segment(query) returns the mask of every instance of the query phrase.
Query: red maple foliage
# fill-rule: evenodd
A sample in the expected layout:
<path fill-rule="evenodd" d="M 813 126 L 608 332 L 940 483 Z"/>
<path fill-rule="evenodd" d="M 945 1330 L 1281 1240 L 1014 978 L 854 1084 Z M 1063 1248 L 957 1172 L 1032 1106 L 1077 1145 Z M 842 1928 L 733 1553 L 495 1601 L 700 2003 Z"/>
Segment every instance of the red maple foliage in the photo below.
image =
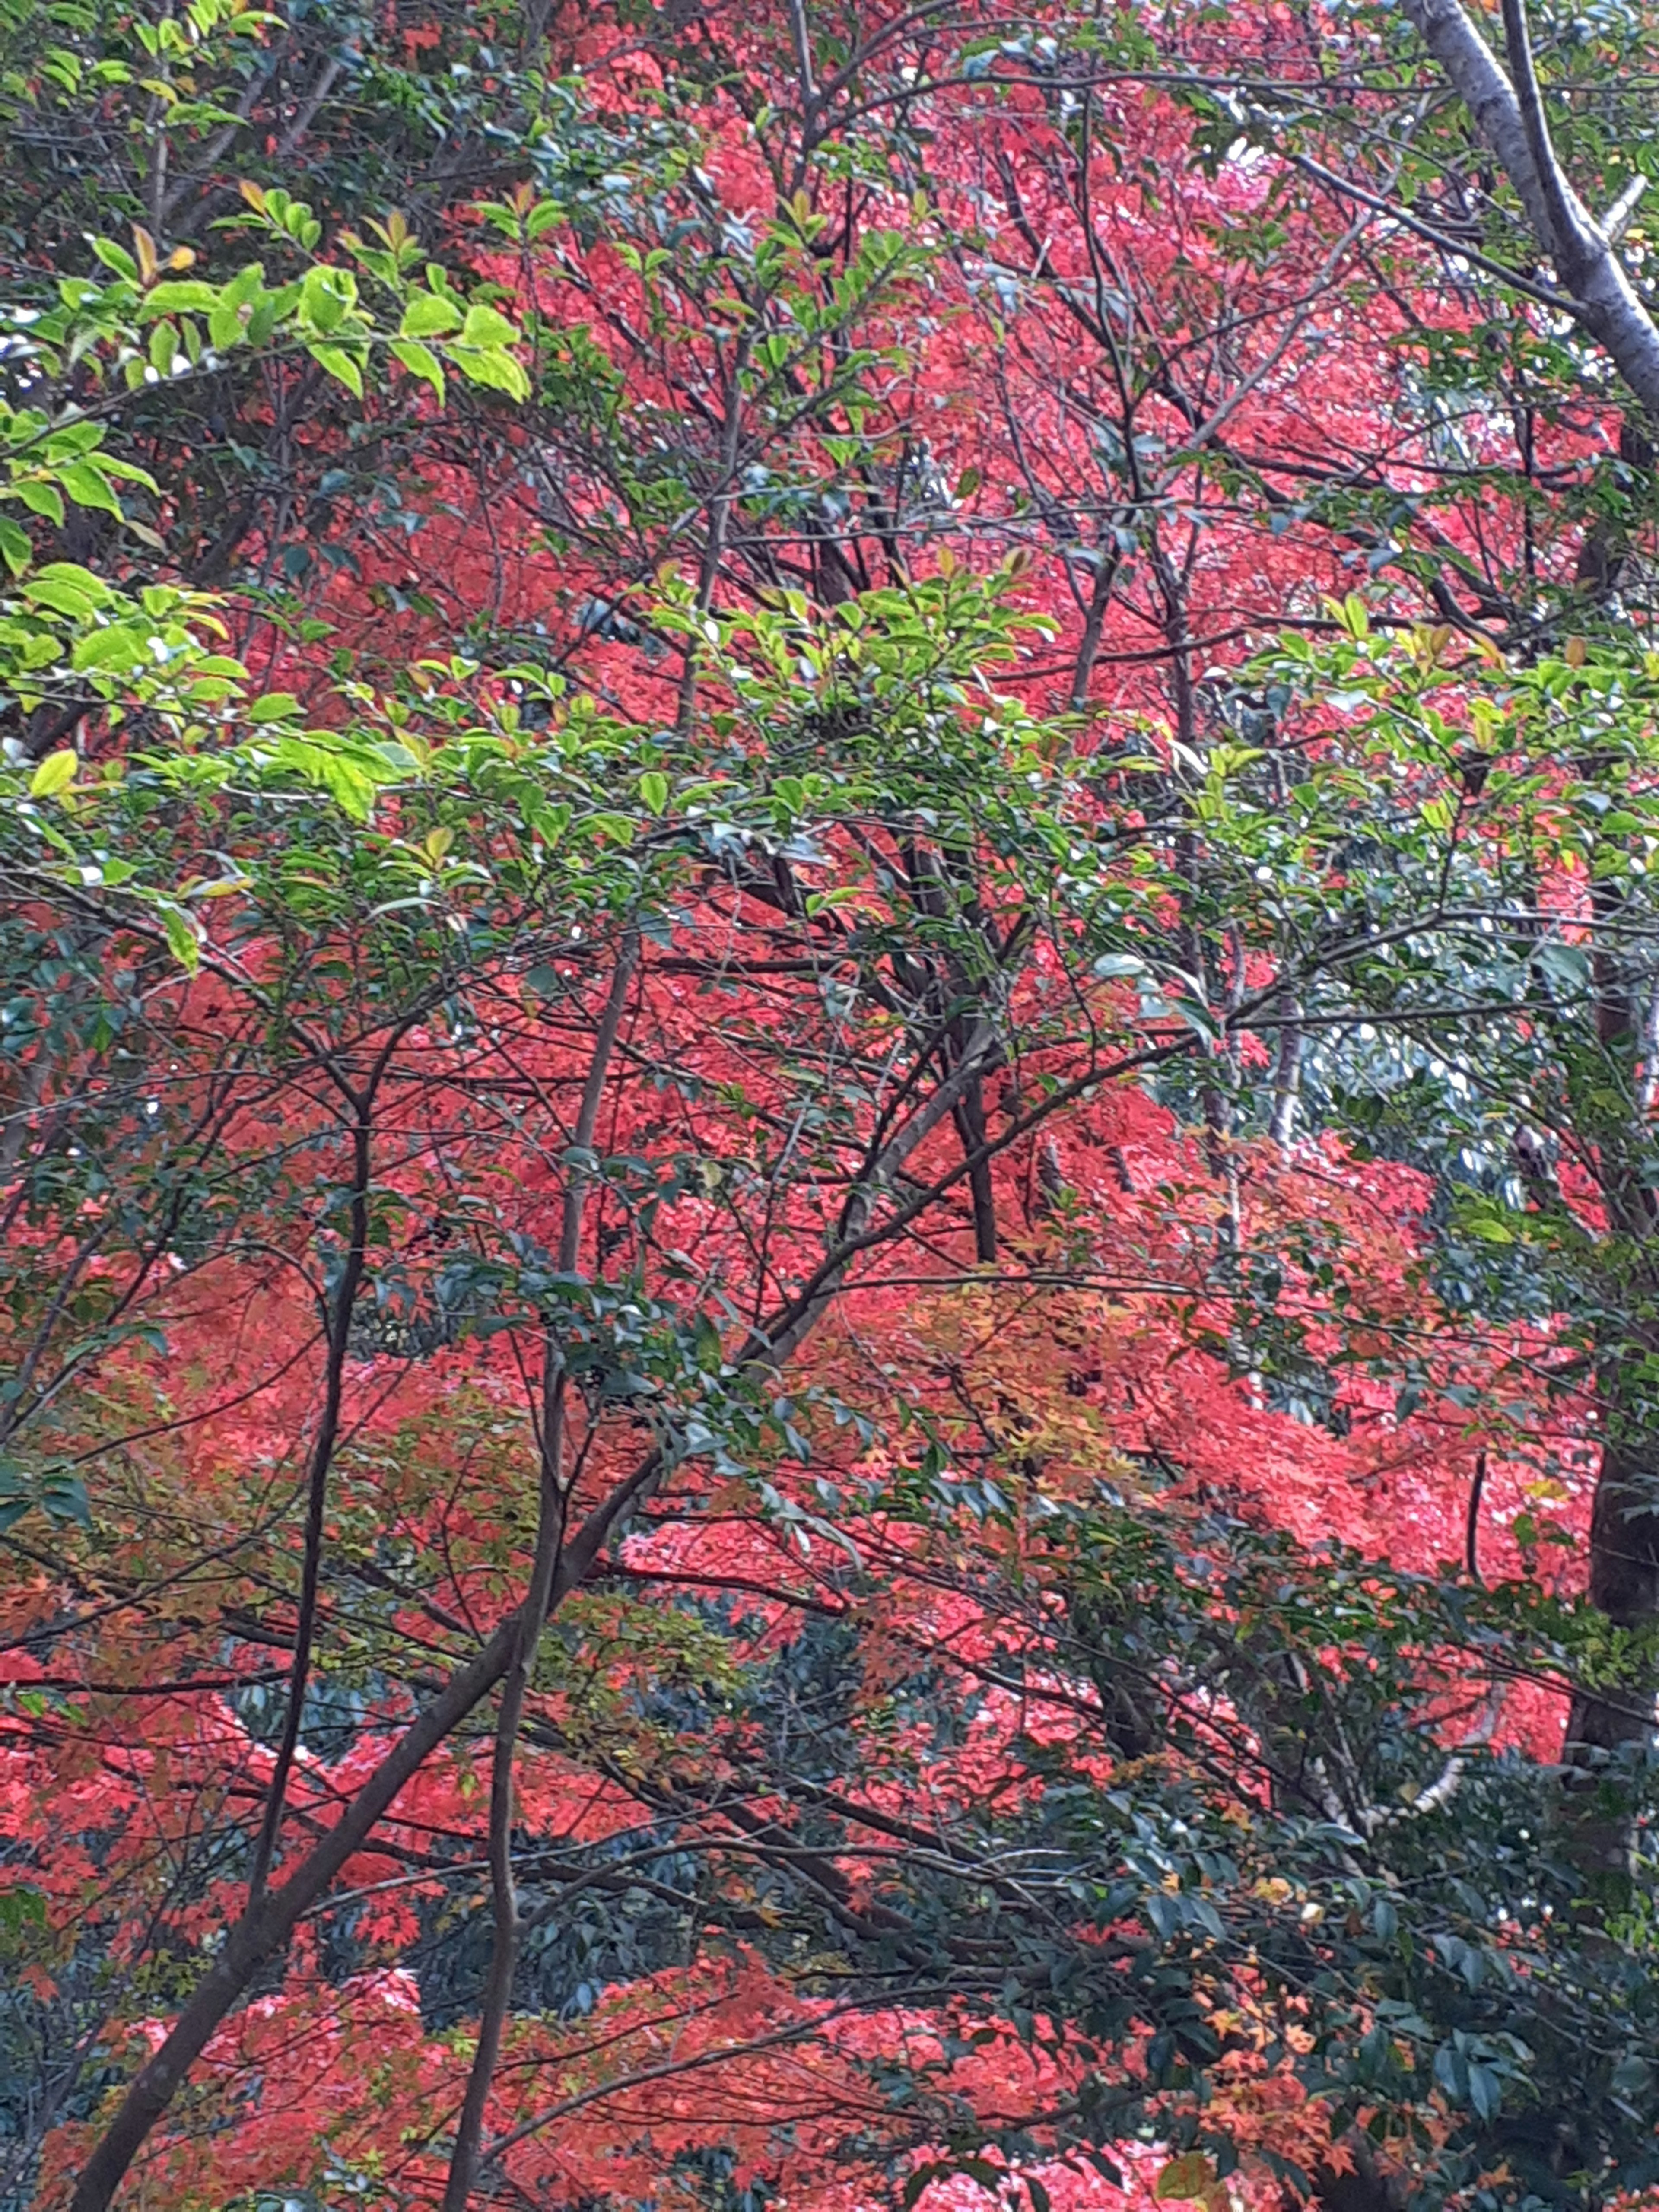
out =
<path fill-rule="evenodd" d="M 927 7 L 798 50 L 799 7 L 646 36 L 629 8 L 544 24 L 568 118 L 627 143 L 586 203 L 520 149 L 433 240 L 511 312 L 535 399 L 474 418 L 402 387 L 395 499 L 309 493 L 310 567 L 288 600 L 233 594 L 240 650 L 321 726 L 442 746 L 443 702 L 517 765 L 542 732 L 630 732 L 584 880 L 540 938 L 521 915 L 464 989 L 402 996 L 370 926 L 334 922 L 296 830 L 288 920 L 206 923 L 192 975 L 133 926 L 100 957 L 131 971 L 149 1091 L 107 1107 L 134 1195 L 25 1171 L 68 1139 L 53 1119 L 106 1110 L 111 1043 L 83 1028 L 9 1124 L 19 1329 L 37 1331 L 54 1466 L 82 1470 L 91 1510 L 9 1529 L 0 1589 L 0 1903 L 50 2032 L 77 2047 L 35 2116 L 29 2185 L 64 2203 L 145 2061 L 262 1899 L 295 1894 L 451 1683 L 499 1655 L 186 2054 L 121 2202 L 446 2202 L 493 1909 L 492 1843 L 517 1863 L 520 1996 L 483 2082 L 481 2190 L 503 2203 L 1268 2205 L 1355 2170 L 1348 2113 L 1310 2094 L 1298 2065 L 1324 2031 L 1263 1966 L 1259 1929 L 1193 1972 L 1191 2014 L 1215 2049 L 1201 2090 L 1157 2057 L 1158 2021 L 1079 2028 L 997 1931 L 1026 1912 L 1075 1974 L 1136 1918 L 1058 1899 L 1043 1824 L 1092 1795 L 1190 1790 L 1237 1836 L 1240 1891 L 1264 1925 L 1310 1925 L 1334 1907 L 1250 1842 L 1286 1784 L 1271 1701 L 1250 1709 L 1235 1680 L 1091 1671 L 1096 1611 L 1172 1589 L 1206 1626 L 1253 1650 L 1228 1546 L 1279 1543 L 1287 1620 L 1307 1562 L 1336 1557 L 1382 1611 L 1418 1579 L 1546 1610 L 1581 1583 L 1596 1426 L 1555 1310 L 1480 1318 L 1438 1275 L 1426 1170 L 1297 1119 L 1300 1006 L 1286 1015 L 1267 932 L 1209 909 L 1192 846 L 1155 875 L 1141 858 L 1170 792 L 1243 735 L 1284 791 L 1358 705 L 1262 706 L 1257 657 L 1379 577 L 1379 620 L 1491 619 L 1495 577 L 1571 576 L 1582 516 L 1543 541 L 1529 482 L 1589 483 L 1618 426 L 1596 395 L 1514 427 L 1412 407 L 1425 371 L 1480 334 L 1487 311 L 1408 236 L 1194 96 L 1237 44 L 1262 77 L 1316 76 L 1298 10 L 1192 11 L 1178 83 L 1139 49 L 1115 67 L 1044 58 L 1081 20 L 1040 9 L 1018 29 Z M 981 717 L 1059 855 L 980 849 L 882 817 L 884 764 L 857 754 L 855 799 L 670 858 L 643 921 L 605 870 L 869 735 L 836 689 L 849 638 L 989 622 L 985 648 L 939 677 L 940 758 Z M 1432 1757 L 1557 1758 L 1565 1678 L 1404 1635 Z M 458 937 L 508 842 L 391 801 L 363 844 L 451 887 Z M 1100 910 L 1188 964 L 1192 1000 L 1146 987 L 1131 957 L 1093 957 Z M 50 900 L 19 898 L 40 1002 L 81 988 Z M 1287 1632 L 1334 1679 L 1380 1665 L 1358 1627 Z M 1121 2136 L 1079 2125 L 1103 2067 L 1146 2102 Z M 512 1642 L 544 1553 L 551 1621 L 538 1653 Z M 295 425 L 319 483 L 349 457 L 337 422 Z M 521 1663 L 524 1705 L 504 1752 L 484 1693 Z M 1559 1187 L 1587 1232 L 1607 1225 L 1592 1163 Z M 568 687 L 537 701 L 488 672 L 533 659 Z M 393 11 L 412 68 L 455 27 Z M 1451 2093 L 1417 2100 L 1420 2141 L 1454 2129 Z M 1540 896 L 1595 920 L 1565 861 Z M 1227 2136 L 1243 2162 L 1222 2179 L 1194 2143 Z M 251 568 L 276 561 L 277 522 L 252 532 Z M 83 1304 L 94 1353 L 52 1333 Z"/>

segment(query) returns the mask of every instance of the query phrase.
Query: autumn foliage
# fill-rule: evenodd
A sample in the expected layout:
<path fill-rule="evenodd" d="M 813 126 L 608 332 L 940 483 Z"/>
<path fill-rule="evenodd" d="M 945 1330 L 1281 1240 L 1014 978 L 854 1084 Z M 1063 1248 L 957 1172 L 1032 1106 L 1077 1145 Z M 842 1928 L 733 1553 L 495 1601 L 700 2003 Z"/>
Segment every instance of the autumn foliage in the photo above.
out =
<path fill-rule="evenodd" d="M 663 2205 L 719 2212 L 1104 2209 L 1609 2205 L 1655 2186 L 1659 2020 L 1647 1857 L 1656 1571 L 1645 1527 L 1653 1386 L 1655 661 L 1642 597 L 1652 459 L 1490 225 L 1513 219 L 1387 10 L 985 9 L 398 9 L 101 16 L 3 9 L 17 215 L 4 240 L 4 971 L 0 1156 L 8 1328 L 0 1485 L 0 2199 L 77 2210 Z"/>

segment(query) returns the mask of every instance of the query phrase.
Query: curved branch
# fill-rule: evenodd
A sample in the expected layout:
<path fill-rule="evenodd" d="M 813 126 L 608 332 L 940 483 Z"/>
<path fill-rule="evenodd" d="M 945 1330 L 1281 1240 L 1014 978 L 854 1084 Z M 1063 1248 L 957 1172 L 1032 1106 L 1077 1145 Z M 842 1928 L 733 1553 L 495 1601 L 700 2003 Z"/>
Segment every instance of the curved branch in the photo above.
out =
<path fill-rule="evenodd" d="M 1503 0 L 1515 82 L 1505 74 L 1459 0 L 1400 0 L 1405 13 L 1467 106 L 1477 130 L 1492 150 L 1519 198 L 1537 245 L 1553 264 L 1570 299 L 1568 312 L 1607 350 L 1621 377 L 1650 418 L 1659 423 L 1659 327 L 1639 297 L 1607 239 L 1569 183 L 1550 143 L 1526 34 L 1522 0 Z"/>

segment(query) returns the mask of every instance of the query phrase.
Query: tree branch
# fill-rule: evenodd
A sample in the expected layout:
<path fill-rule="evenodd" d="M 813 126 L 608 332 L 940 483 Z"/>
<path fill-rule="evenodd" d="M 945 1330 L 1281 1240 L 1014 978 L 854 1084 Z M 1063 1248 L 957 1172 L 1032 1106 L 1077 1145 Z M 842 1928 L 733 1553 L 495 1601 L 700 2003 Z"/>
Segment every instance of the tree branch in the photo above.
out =
<path fill-rule="evenodd" d="M 551 1605 L 567 1517 L 568 1494 L 564 1469 L 568 1379 L 561 1346 L 550 1322 L 544 1333 L 537 1542 L 530 1585 L 518 1625 L 514 1659 L 503 1686 L 493 1758 L 489 1834 L 494 1942 L 478 2035 L 445 2190 L 443 2212 L 465 2212 L 477 2180 L 489 2095 L 501 2048 L 524 1928 L 511 1864 L 516 1747 L 542 1632 Z M 586 1196 L 595 1166 L 592 1148 L 610 1066 L 638 959 L 639 935 L 631 929 L 623 939 L 595 1038 L 568 1161 L 558 1259 L 560 1273 L 573 1275 L 578 1264 Z"/>
<path fill-rule="evenodd" d="M 1496 156 L 1522 204 L 1535 241 L 1553 264 L 1576 321 L 1606 349 L 1623 380 L 1652 420 L 1659 423 L 1659 331 L 1612 248 L 1566 179 L 1550 143 L 1527 40 L 1521 0 L 1504 0 L 1515 82 L 1510 82 L 1458 0 L 1400 0 L 1405 12 L 1469 111 L 1476 129 Z"/>

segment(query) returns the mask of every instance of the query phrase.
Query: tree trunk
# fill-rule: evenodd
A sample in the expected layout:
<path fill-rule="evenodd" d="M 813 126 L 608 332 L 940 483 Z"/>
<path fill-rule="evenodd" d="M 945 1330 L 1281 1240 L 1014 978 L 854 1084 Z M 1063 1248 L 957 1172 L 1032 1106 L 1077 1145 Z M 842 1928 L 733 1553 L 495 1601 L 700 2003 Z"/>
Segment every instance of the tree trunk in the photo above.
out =
<path fill-rule="evenodd" d="M 1581 1688 L 1573 1698 L 1565 1741 L 1565 1831 L 1571 1857 L 1589 1882 L 1592 1904 L 1616 1909 L 1627 1895 L 1632 1877 L 1635 1809 L 1629 1765 L 1653 1735 L 1656 1694 L 1659 1694 L 1659 1666 L 1649 1661 L 1636 1677 L 1613 1687 Z M 1590 1601 L 1617 1627 L 1638 1632 L 1659 1624 L 1659 1437 L 1636 1416 L 1617 1407 L 1611 1414 L 1592 1510 L 1588 1595 Z"/>

